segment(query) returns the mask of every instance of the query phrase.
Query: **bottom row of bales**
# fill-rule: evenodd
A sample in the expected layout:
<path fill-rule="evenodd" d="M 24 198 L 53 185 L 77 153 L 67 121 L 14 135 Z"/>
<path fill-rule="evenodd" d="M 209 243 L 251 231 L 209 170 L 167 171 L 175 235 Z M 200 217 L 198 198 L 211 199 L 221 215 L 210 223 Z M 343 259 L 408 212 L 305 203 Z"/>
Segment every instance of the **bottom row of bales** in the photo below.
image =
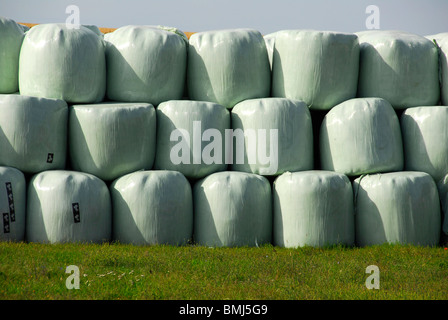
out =
<path fill-rule="evenodd" d="M 190 183 L 180 172 L 162 170 L 133 172 L 117 179 L 108 186 L 100 179 L 90 174 L 73 171 L 50 170 L 34 175 L 27 186 L 23 173 L 13 167 L 0 167 L 1 207 L 3 218 L 1 240 L 38 242 L 45 243 L 116 241 L 140 245 L 163 244 L 184 245 L 193 239 L 196 244 L 215 247 L 257 246 L 269 243 L 283 247 L 342 245 L 355 245 L 362 246 L 386 243 L 402 243 L 427 246 L 438 245 L 440 236 L 442 216 L 437 186 L 430 175 L 420 172 L 397 172 L 362 176 L 351 182 L 345 175 L 329 171 L 313 171 L 287 172 L 278 177 L 272 185 L 265 177 L 249 173 L 224 171 L 212 174 L 198 181 L 191 187 Z"/>

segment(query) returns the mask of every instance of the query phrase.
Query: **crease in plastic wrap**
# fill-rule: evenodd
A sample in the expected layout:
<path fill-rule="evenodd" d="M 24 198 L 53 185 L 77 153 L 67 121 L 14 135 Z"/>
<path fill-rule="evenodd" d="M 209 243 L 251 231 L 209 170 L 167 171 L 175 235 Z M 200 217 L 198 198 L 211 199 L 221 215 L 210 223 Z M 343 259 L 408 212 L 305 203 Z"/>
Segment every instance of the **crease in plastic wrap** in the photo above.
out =
<path fill-rule="evenodd" d="M 238 141 L 234 141 L 232 170 L 248 172 L 263 175 L 278 175 L 287 171 L 313 170 L 313 131 L 310 111 L 304 102 L 282 98 L 263 98 L 246 100 L 235 105 L 231 112 L 233 134 L 237 136 L 237 130 L 241 130 L 244 134 L 244 147 L 239 146 Z M 243 150 L 245 155 L 240 156 Z"/>
<path fill-rule="evenodd" d="M 123 243 L 130 243 L 140 245 L 154 245 L 158 244 L 181 245 L 186 245 L 193 235 L 193 203 L 191 186 L 187 179 L 179 172 L 159 170 L 161 171 L 140 171 L 123 176 L 113 182 L 110 188 L 113 207 L 113 239 Z"/>
<path fill-rule="evenodd" d="M 440 65 L 441 99 L 442 105 L 448 106 L 448 32 L 442 34 L 438 40 L 439 52 Z"/>
<path fill-rule="evenodd" d="M 2 219 L 2 223 L 0 226 L 0 241 L 25 241 L 25 236 L 26 203 L 26 182 L 24 174 L 16 168 L 10 167 L 0 167 L 0 218 Z"/>
<path fill-rule="evenodd" d="M 66 164 L 68 108 L 66 102 L 56 99 L 49 99 L 12 94 L 10 95 L 0 95 L 0 165 L 14 167 L 26 173 L 36 173 L 42 171 L 54 169 L 64 169 Z"/>
<path fill-rule="evenodd" d="M 445 177 L 437 182 L 438 192 L 439 190 L 439 196 L 441 204 L 442 218 L 443 216 L 442 226 L 442 230 L 445 235 L 446 240 L 448 241 L 448 173 Z"/>
<path fill-rule="evenodd" d="M 408 171 L 421 171 L 430 174 L 436 182 L 444 178 L 448 171 L 448 106 L 427 106 L 423 107 L 416 107 L 405 109 L 401 116 L 401 123 L 404 151 L 405 169 Z"/>
<path fill-rule="evenodd" d="M 380 98 L 355 98 L 339 104 L 327 113 L 321 125 L 320 132 L 320 157 L 322 169 L 343 173 L 349 176 L 357 176 L 362 174 L 382 172 L 399 171 L 403 170 L 403 148 L 401 131 L 398 117 L 389 102 Z"/>
<path fill-rule="evenodd" d="M 61 99 L 69 103 L 93 103 L 102 101 L 104 97 L 106 88 L 106 69 L 105 46 L 104 40 L 94 32 L 83 26 L 78 29 L 70 29 L 64 24 L 39 24 L 30 29 L 26 34 L 21 48 L 19 64 L 19 89 L 21 94 L 40 97 Z"/>
<path fill-rule="evenodd" d="M 71 164 L 74 170 L 93 174 L 106 181 L 111 181 L 123 175 L 134 171 L 152 168 L 154 162 L 156 147 L 156 113 L 154 107 L 147 103 L 118 103 L 111 102 L 99 104 L 75 105 L 69 107 L 69 152 Z"/>
<path fill-rule="evenodd" d="M 386 243 L 395 243 L 425 246 L 434 246 L 439 243 L 441 224 L 440 204 L 437 187 L 432 177 L 428 173 L 410 171 L 368 175 L 357 178 L 353 183 L 355 202 L 355 215 L 356 243 L 360 246 L 376 245 Z"/>
<path fill-rule="evenodd" d="M 230 109 L 237 103 L 247 99 L 263 98 L 270 96 L 270 81 L 271 76 L 269 60 L 265 42 L 259 31 L 248 29 L 230 29 L 213 31 L 199 32 L 191 35 L 189 41 L 187 81 L 189 98 L 193 100 L 208 101 L 220 104 Z"/>
<path fill-rule="evenodd" d="M 132 102 L 147 102 L 156 106 L 164 101 L 181 99 L 183 95 L 186 75 L 187 59 L 187 43 L 178 29 L 165 27 L 128 25 L 120 28 L 111 33 L 106 37 L 107 77 L 107 96 L 110 100 Z"/>
<path fill-rule="evenodd" d="M 284 30 L 276 32 L 272 63 L 272 97 L 284 97 L 304 101 L 311 110 L 329 110 L 336 105 L 346 100 L 356 97 L 358 76 L 359 58 L 359 47 L 357 35 L 353 34 L 324 31 L 304 30 Z"/>
<path fill-rule="evenodd" d="M 376 31 L 359 32 L 359 39 L 361 51 L 358 90 L 358 97 L 378 97 L 388 100 L 395 109 L 403 109 L 411 107 L 438 105 L 440 94 L 438 75 L 438 49 L 432 41 L 422 36 L 400 31 Z"/>
<path fill-rule="evenodd" d="M 320 247 L 340 244 L 350 246 L 354 245 L 355 235 L 353 197 L 352 185 L 347 176 L 335 172 L 310 170 L 299 172 L 287 172 L 278 177 L 274 182 L 273 193 L 274 223 L 273 227 L 274 245 L 292 248 L 306 246 Z"/>
<path fill-rule="evenodd" d="M 0 93 L 14 93 L 18 91 L 18 74 L 20 50 L 24 36 L 24 31 L 22 27 L 14 21 L 4 17 L 0 17 Z"/>
<path fill-rule="evenodd" d="M 253 174 L 241 172 L 230 172 L 226 171 L 212 174 L 203 179 L 196 182 L 193 188 L 194 214 L 194 240 L 200 245 L 212 247 L 223 247 L 258 246 L 272 242 L 272 199 L 270 183 L 266 178 Z"/>
<path fill-rule="evenodd" d="M 109 190 L 103 181 L 92 175 L 74 171 L 52 170 L 40 173 L 32 177 L 29 183 L 27 199 L 26 234 L 26 241 L 44 243 L 65 243 L 69 242 L 100 243 L 111 240 L 112 220 L 112 210 Z"/>
<path fill-rule="evenodd" d="M 230 129 L 230 112 L 223 106 L 212 102 L 184 100 L 172 100 L 159 105 L 156 111 L 157 117 L 157 133 L 156 154 L 154 168 L 158 169 L 179 171 L 187 177 L 195 179 L 202 178 L 214 172 L 226 170 L 227 166 L 225 139 L 226 130 Z"/>

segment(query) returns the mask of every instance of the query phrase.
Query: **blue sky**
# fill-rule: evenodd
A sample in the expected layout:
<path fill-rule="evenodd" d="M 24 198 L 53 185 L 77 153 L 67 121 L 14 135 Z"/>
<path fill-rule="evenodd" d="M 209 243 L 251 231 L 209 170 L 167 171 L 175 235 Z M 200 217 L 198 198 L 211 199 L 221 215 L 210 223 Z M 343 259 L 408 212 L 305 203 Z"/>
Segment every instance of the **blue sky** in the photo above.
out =
<path fill-rule="evenodd" d="M 66 7 L 73 4 L 80 8 L 80 23 L 113 28 L 131 24 L 162 25 L 175 27 L 188 32 L 235 28 L 254 28 L 265 34 L 284 29 L 309 29 L 354 32 L 366 30 L 365 22 L 368 16 L 365 12 L 368 5 L 376 5 L 380 11 L 380 29 L 407 31 L 422 35 L 427 35 L 442 32 L 448 32 L 448 0 L 325 0 L 278 0 L 274 1 L 260 0 L 130 0 L 126 1 L 110 0 L 0 0 L 0 16 L 8 17 L 18 22 L 41 23 L 64 22 L 68 16 L 65 11 Z"/>

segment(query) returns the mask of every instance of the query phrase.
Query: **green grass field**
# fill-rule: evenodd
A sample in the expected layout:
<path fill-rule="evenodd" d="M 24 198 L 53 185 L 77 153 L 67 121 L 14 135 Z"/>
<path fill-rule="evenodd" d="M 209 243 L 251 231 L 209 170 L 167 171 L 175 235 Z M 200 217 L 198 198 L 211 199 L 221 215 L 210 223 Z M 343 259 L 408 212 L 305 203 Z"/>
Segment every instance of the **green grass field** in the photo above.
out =
<path fill-rule="evenodd" d="M 49 245 L 26 243 L 4 243 L 0 244 L 0 299 L 41 299 L 45 300 L 76 299 L 100 300 L 161 299 L 209 300 L 222 299 L 266 299 L 270 300 L 283 299 L 413 299 L 448 300 L 448 250 L 443 247 L 430 248 L 399 245 L 385 245 L 362 248 L 346 248 L 342 247 L 285 249 L 271 246 L 256 248 L 211 248 L 196 246 L 175 247 L 171 246 L 138 246 L 115 244 L 77 244 Z M 366 286 L 366 268 L 370 265 L 378 266 L 380 273 L 380 288 L 368 290 Z M 70 274 L 65 271 L 68 265 L 76 265 L 80 272 L 80 289 L 67 289 L 66 281 Z"/>

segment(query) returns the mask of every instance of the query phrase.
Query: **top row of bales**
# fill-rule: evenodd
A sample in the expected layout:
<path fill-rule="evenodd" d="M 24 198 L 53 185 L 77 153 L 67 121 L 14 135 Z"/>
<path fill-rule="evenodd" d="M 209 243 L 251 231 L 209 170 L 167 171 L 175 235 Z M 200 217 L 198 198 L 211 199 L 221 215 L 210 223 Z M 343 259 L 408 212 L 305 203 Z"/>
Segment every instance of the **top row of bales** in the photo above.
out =
<path fill-rule="evenodd" d="M 19 91 L 24 95 L 61 99 L 69 103 L 96 103 L 105 100 L 152 103 L 155 107 L 165 101 L 186 98 L 217 103 L 229 109 L 243 100 L 270 97 L 281 97 L 304 101 L 311 110 L 329 110 L 337 104 L 355 97 L 377 97 L 387 99 L 395 109 L 443 104 L 448 104 L 448 81 L 442 81 L 442 91 L 439 82 L 439 48 L 443 76 L 448 79 L 448 37 L 440 39 L 440 48 L 430 39 L 409 33 L 394 31 L 370 31 L 354 34 L 305 30 L 282 30 L 264 37 L 257 30 L 243 29 L 212 31 L 195 33 L 188 39 L 180 30 L 151 26 L 125 26 L 103 36 L 82 25 L 77 29 L 70 29 L 64 24 L 40 24 L 24 33 L 23 28 L 12 20 L 1 17 L 0 22 L 0 93 L 13 93 Z"/>

